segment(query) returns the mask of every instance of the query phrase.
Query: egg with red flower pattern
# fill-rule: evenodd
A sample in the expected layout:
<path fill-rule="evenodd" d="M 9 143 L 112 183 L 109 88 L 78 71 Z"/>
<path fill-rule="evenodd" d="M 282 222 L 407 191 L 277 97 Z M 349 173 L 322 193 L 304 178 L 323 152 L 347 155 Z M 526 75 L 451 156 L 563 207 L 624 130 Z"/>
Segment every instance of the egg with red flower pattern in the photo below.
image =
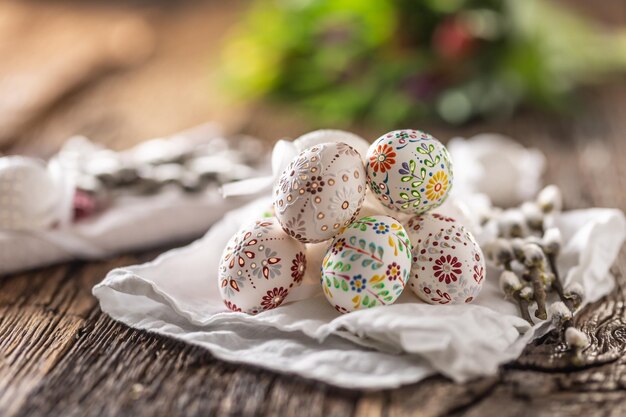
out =
<path fill-rule="evenodd" d="M 406 224 L 406 229 L 413 245 L 411 274 L 409 280 L 409 287 L 419 298 L 428 303 L 435 304 L 449 304 L 470 303 L 477 297 L 483 285 L 485 274 L 485 263 L 483 254 L 473 235 L 462 225 L 452 218 L 435 213 L 428 213 L 412 217 Z"/>
<path fill-rule="evenodd" d="M 374 195 L 387 207 L 396 211 L 412 214 L 419 214 L 424 213 L 442 204 L 449 194 L 453 181 L 452 164 L 447 149 L 439 141 L 429 134 L 416 130 L 407 130 L 391 131 L 376 140 L 369 148 L 366 159 L 367 182 Z"/>
<path fill-rule="evenodd" d="M 291 237 L 284 231 L 276 219 L 275 217 L 260 219 L 244 226 L 231 238 L 223 252 L 218 269 L 218 281 L 220 293 L 226 307 L 233 311 L 255 314 L 278 307 L 283 303 L 291 290 L 302 282 L 306 267 L 305 247 L 302 243 Z"/>

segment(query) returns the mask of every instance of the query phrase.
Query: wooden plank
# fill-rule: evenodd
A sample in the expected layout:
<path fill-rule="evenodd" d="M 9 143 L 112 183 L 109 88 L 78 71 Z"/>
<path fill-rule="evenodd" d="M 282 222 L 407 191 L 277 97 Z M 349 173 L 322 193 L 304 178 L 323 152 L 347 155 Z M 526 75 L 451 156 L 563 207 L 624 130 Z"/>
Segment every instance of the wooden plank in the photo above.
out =
<path fill-rule="evenodd" d="M 90 289 L 110 268 L 130 263 L 131 259 L 126 256 L 109 262 L 91 264 L 83 267 L 83 274 L 76 275 L 77 267 L 70 265 L 64 265 L 43 269 L 30 273 L 7 277 L 0 279 L 0 415 L 10 415 L 17 411 L 28 398 L 30 393 L 47 373 L 58 363 L 75 341 L 75 337 L 84 324 L 88 314 L 96 307 L 96 300 L 90 296 Z"/>
<path fill-rule="evenodd" d="M 206 350 L 163 337 L 134 330 L 115 322 L 99 312 L 94 312 L 77 342 L 34 392 L 29 402 L 17 415 L 45 415 L 49 416 L 90 415 L 132 416 L 141 415 L 249 415 L 262 407 L 274 377 L 271 373 L 249 369 L 242 369 L 214 360 Z"/>

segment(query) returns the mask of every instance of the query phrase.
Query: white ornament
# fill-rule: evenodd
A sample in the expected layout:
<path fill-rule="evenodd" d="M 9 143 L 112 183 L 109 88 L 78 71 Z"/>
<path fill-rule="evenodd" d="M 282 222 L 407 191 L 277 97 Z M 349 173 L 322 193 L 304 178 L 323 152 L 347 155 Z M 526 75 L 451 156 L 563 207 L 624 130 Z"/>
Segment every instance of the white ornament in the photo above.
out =
<path fill-rule="evenodd" d="M 66 187 L 52 171 L 46 168 L 44 163 L 36 159 L 17 156 L 0 157 L 0 230 L 37 230 L 49 228 L 63 220 L 68 216 Z"/>

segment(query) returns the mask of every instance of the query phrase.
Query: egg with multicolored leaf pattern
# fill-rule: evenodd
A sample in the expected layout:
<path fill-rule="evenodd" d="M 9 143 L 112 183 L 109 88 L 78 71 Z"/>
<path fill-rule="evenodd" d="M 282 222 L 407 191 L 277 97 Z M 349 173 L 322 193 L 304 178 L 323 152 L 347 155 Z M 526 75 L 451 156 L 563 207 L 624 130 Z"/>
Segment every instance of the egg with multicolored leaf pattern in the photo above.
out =
<path fill-rule="evenodd" d="M 283 303 L 291 290 L 302 282 L 306 267 L 305 246 L 285 233 L 275 217 L 260 219 L 244 226 L 231 238 L 223 252 L 218 269 L 218 279 L 220 294 L 226 307 L 233 311 L 255 314 L 278 307 Z"/>
<path fill-rule="evenodd" d="M 411 266 L 411 245 L 406 231 L 402 225 L 392 217 L 381 215 L 363 217 L 350 224 L 343 232 L 336 236 L 327 251 L 322 263 L 321 282 L 326 299 L 338 312 L 345 313 L 361 309 L 393 304 L 403 291 L 408 280 Z"/>
<path fill-rule="evenodd" d="M 461 224 L 453 218 L 436 213 L 428 213 L 421 215 L 415 216 L 408 220 L 406 229 L 413 245 L 413 255 L 411 273 L 408 284 L 409 288 L 422 300 L 431 304 L 452 304 L 469 303 L 476 299 L 482 288 L 485 274 L 485 263 L 482 251 L 472 234 Z"/>
<path fill-rule="evenodd" d="M 417 130 L 398 130 L 387 133 L 376 140 L 369 148 L 366 159 L 367 182 L 374 195 L 387 207 L 393 210 L 411 214 L 421 214 L 439 206 L 445 201 L 450 192 L 453 182 L 453 174 L 452 165 L 449 154 L 444 145 L 431 135 Z"/>

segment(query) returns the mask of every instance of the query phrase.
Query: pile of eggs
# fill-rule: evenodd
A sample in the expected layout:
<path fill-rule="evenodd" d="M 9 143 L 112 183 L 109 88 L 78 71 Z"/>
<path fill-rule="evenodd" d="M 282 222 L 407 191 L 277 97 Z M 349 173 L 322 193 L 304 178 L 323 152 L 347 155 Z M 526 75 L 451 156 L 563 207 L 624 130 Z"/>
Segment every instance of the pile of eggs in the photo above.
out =
<path fill-rule="evenodd" d="M 219 289 L 225 304 L 230 310 L 254 314 L 277 307 L 283 303 L 291 290 L 302 282 L 307 265 L 306 244 L 328 242 L 320 274 L 320 282 L 326 299 L 338 311 L 344 313 L 366 308 L 393 304 L 407 286 L 423 301 L 433 304 L 468 303 L 475 299 L 482 286 L 485 266 L 482 252 L 471 233 L 455 220 L 432 211 L 443 203 L 449 194 L 453 183 L 452 163 L 445 147 L 431 135 L 415 130 L 397 130 L 384 135 L 371 144 L 364 159 L 355 148 L 332 137 L 332 131 L 327 135 L 329 140 L 305 149 L 293 159 L 280 175 L 273 190 L 274 211 L 275 217 L 258 219 L 244 226 L 229 242 L 222 256 L 219 268 Z M 369 192 L 382 204 L 378 212 L 358 217 Z"/>

